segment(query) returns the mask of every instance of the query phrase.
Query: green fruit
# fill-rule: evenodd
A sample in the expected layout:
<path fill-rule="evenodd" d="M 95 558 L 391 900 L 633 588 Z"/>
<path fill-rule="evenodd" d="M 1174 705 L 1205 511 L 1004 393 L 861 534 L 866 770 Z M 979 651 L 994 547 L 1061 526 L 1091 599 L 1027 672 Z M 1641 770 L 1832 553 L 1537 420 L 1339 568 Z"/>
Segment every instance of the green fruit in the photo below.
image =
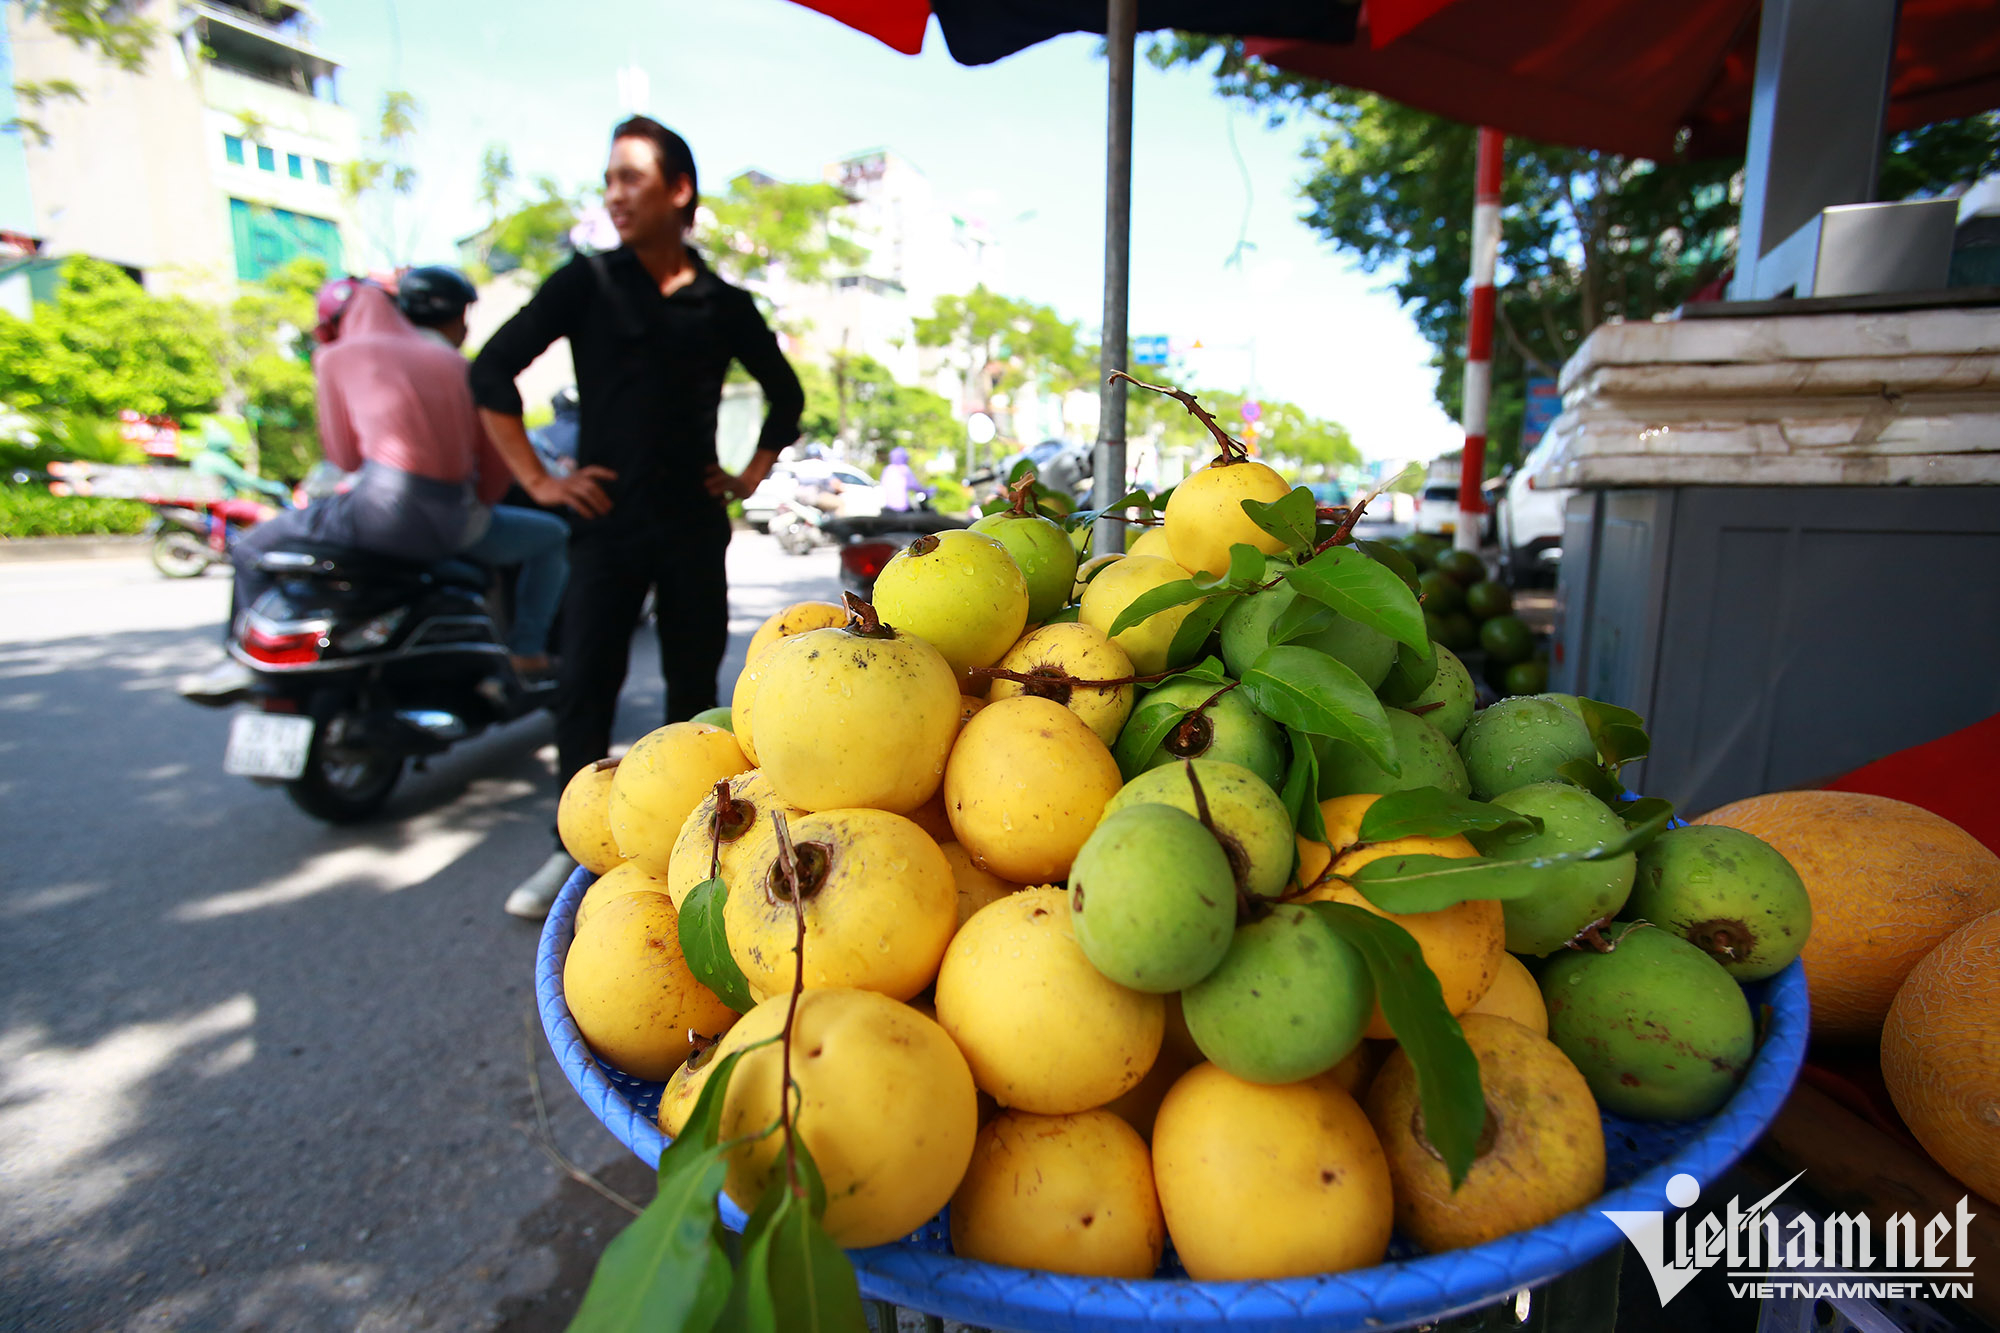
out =
<path fill-rule="evenodd" d="M 1125 784 L 1105 806 L 1105 815 L 1133 805 L 1164 804 L 1200 816 L 1189 777 L 1190 770 L 1198 778 L 1217 839 L 1228 857 L 1236 883 L 1245 893 L 1262 898 L 1275 898 L 1283 892 L 1291 872 L 1296 847 L 1288 811 L 1276 792 L 1248 769 L 1232 763 L 1206 759 L 1180 762 L 1146 771 Z"/>
<path fill-rule="evenodd" d="M 1230 674 L 1240 678 L 1269 646 L 1272 626 L 1299 595 L 1286 583 L 1236 600 L 1220 623 L 1220 648 Z M 1397 655 L 1397 642 L 1360 623 L 1336 614 L 1330 625 L 1291 642 L 1324 653 L 1347 665 L 1372 690 L 1384 683 Z"/>
<path fill-rule="evenodd" d="M 1584 1076 L 1601 1109 L 1633 1119 L 1680 1121 L 1709 1115 L 1727 1100 L 1753 1056 L 1754 1030 L 1749 1006 L 1737 982 L 1705 952 L 1670 932 L 1639 923 L 1625 923 L 1603 932 L 1614 947 L 1607 953 L 1585 950 L 1567 952 L 1544 967 L 1540 982 L 1549 1020 L 1549 1036 Z"/>
<path fill-rule="evenodd" d="M 1484 563 L 1476 553 L 1468 550 L 1454 549 L 1444 553 L 1438 558 L 1436 566 L 1438 570 L 1450 576 L 1463 587 L 1469 587 L 1487 579 L 1487 571 Z"/>
<path fill-rule="evenodd" d="M 1074 938 L 1098 972 L 1125 987 L 1151 993 L 1170 993 L 1195 984 L 1210 973 L 1228 952 L 1235 924 L 1237 901 L 1232 869 L 1219 843 L 1193 816 L 1165 805 L 1136 805 L 1103 818 L 1077 854 L 1068 879 Z"/>
<path fill-rule="evenodd" d="M 1358 1046 L 1374 1009 L 1373 985 L 1365 962 L 1358 953 L 1306 907 L 1282 904 L 1262 919 L 1239 926 L 1220 964 L 1202 981 L 1183 993 L 1183 1010 L 1190 1034 L 1203 1054 L 1228 1073 L 1253 1083 L 1282 1084 L 1309 1078 L 1331 1068 Z"/>
<path fill-rule="evenodd" d="M 1464 796 L 1470 790 L 1464 767 L 1454 747 L 1437 728 L 1423 718 L 1393 707 L 1386 711 L 1401 772 L 1392 775 L 1363 750 L 1349 743 L 1327 739 L 1319 750 L 1319 799 L 1362 793 L 1379 794 L 1422 787 L 1438 787 Z"/>
<path fill-rule="evenodd" d="M 1427 644 L 1424 652 L 1405 644 L 1398 644 L 1396 657 L 1387 676 L 1376 692 L 1384 703 L 1399 706 L 1413 702 L 1435 679 L 1439 669 L 1439 660 L 1435 644 Z"/>
<path fill-rule="evenodd" d="M 1398 705 L 1422 716 L 1452 742 L 1457 742 L 1474 712 L 1476 703 L 1475 687 L 1468 670 L 1454 653 L 1441 645 L 1435 645 L 1437 668 L 1434 680 L 1408 702 Z M 1435 708 L 1425 707 L 1433 704 L 1441 705 Z"/>
<path fill-rule="evenodd" d="M 1582 720 L 1582 714 L 1578 697 L 1573 694 L 1546 692 L 1542 692 L 1533 696 L 1544 700 L 1556 703 Z"/>
<path fill-rule="evenodd" d="M 1508 952 L 1543 956 L 1562 947 L 1593 923 L 1614 917 L 1625 904 L 1633 883 L 1636 857 L 1629 852 L 1603 861 L 1568 861 L 1537 871 L 1538 886 L 1532 895 L 1503 902 Z M 1544 831 L 1493 847 L 1488 854 L 1499 859 L 1528 858 L 1591 850 L 1623 836 L 1627 828 L 1609 808 L 1588 793 L 1565 782 L 1544 782 L 1512 789 L 1493 798 L 1493 804 L 1543 820 Z"/>
<path fill-rule="evenodd" d="M 1069 536 L 1058 524 L 1038 515 L 1016 516 L 1006 512 L 983 517 L 972 524 L 971 531 L 984 533 L 999 540 L 1013 556 L 1026 581 L 1029 595 L 1028 623 L 1043 623 L 1070 600 L 1079 556 Z"/>
<path fill-rule="evenodd" d="M 926 640 L 940 652 L 956 673 L 993 664 L 1020 638 L 1027 619 L 1029 596 L 1025 578 L 1008 548 L 992 535 L 964 530 L 948 530 L 913 540 L 885 564 L 873 588 L 873 605 L 884 624 Z"/>
<path fill-rule="evenodd" d="M 1511 665 L 1506 670 L 1504 682 L 1507 695 L 1538 695 L 1547 682 L 1547 666 L 1545 662 L 1536 659 Z"/>
<path fill-rule="evenodd" d="M 1231 690 L 1217 698 L 1198 715 L 1180 722 L 1149 754 L 1137 753 L 1138 730 L 1128 721 L 1113 750 L 1122 771 L 1132 775 L 1183 759 L 1214 759 L 1244 766 L 1274 789 L 1282 785 L 1286 766 L 1286 753 L 1280 728 L 1256 710 L 1241 690 Z M 1141 707 L 1163 701 L 1185 710 L 1197 709 L 1223 688 L 1202 680 L 1171 681 L 1145 694 Z"/>
<path fill-rule="evenodd" d="M 1409 560 L 1419 575 L 1434 568 L 1437 550 L 1428 543 L 1413 536 L 1397 542 L 1397 547 Z"/>
<path fill-rule="evenodd" d="M 1439 641 L 1456 652 L 1467 652 L 1479 647 L 1477 627 L 1470 617 L 1460 611 L 1455 611 L 1442 616 L 1443 636 Z"/>
<path fill-rule="evenodd" d="M 1478 620 L 1486 620 L 1511 613 L 1513 606 L 1512 594 L 1505 584 L 1490 580 L 1484 580 L 1471 584 L 1466 590 L 1466 608 Z"/>
<path fill-rule="evenodd" d="M 1466 605 L 1462 585 L 1441 569 L 1432 569 L 1419 575 L 1419 587 L 1423 608 L 1442 617 L 1449 617 L 1452 613 L 1462 611 Z"/>
<path fill-rule="evenodd" d="M 1634 887 L 1621 916 L 1647 921 L 1698 946 L 1740 982 L 1767 978 L 1790 964 L 1806 944 L 1812 922 L 1812 903 L 1800 876 L 1782 854 L 1754 835 L 1730 827 L 1697 825 L 1666 831 L 1638 853 Z"/>
<path fill-rule="evenodd" d="M 1534 632 L 1519 618 L 1509 614 L 1489 619 L 1479 626 L 1478 634 L 1480 646 L 1490 659 L 1509 665 L 1526 661 L 1533 655 L 1535 644 Z"/>
<path fill-rule="evenodd" d="M 733 732 L 730 707 L 723 706 L 700 711 L 688 720 L 694 722 L 714 725 Z"/>
<path fill-rule="evenodd" d="M 1043 624 L 1074 623 L 1078 620 L 1079 608 L 1074 605 L 1068 605 L 1048 616 Z"/>
<path fill-rule="evenodd" d="M 1597 751 L 1582 720 L 1553 702 L 1534 698 L 1509 698 L 1475 713 L 1459 738 L 1458 747 L 1470 779 L 1472 797 L 1484 801 L 1517 787 L 1558 779 L 1560 765 L 1576 759 L 1593 760 Z"/>

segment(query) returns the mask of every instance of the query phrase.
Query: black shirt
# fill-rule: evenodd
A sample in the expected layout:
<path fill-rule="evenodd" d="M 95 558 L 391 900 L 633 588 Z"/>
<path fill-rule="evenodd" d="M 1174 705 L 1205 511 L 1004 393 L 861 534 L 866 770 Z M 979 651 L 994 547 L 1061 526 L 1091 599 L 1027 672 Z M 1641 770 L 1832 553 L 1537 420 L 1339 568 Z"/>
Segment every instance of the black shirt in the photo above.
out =
<path fill-rule="evenodd" d="M 777 451 L 795 441 L 804 404 L 801 386 L 749 293 L 721 280 L 690 250 L 696 277 L 667 297 L 628 248 L 595 257 L 579 256 L 550 276 L 530 301 L 496 332 L 472 364 L 473 395 L 480 407 L 512 416 L 523 412 L 515 378 L 559 337 L 570 339 L 580 404 L 577 463 L 605 465 L 618 475 L 605 487 L 614 505 L 608 518 L 581 527 L 630 527 L 678 517 L 716 504 L 703 487 L 705 468 L 716 461 L 716 416 L 730 360 L 738 360 L 762 387 L 768 408 L 757 448 Z"/>

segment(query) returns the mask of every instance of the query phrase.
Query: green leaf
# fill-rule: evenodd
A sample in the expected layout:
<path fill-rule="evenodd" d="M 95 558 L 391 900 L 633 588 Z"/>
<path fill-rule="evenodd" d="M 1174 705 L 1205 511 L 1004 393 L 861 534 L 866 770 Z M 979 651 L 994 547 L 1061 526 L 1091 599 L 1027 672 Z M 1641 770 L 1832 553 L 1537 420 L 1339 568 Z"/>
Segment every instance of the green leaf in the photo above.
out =
<path fill-rule="evenodd" d="M 1401 772 L 1386 713 L 1379 699 L 1349 667 L 1324 653 L 1293 645 L 1280 645 L 1266 649 L 1242 678 L 1242 688 L 1258 711 L 1281 725 L 1355 744 L 1391 774 Z"/>
<path fill-rule="evenodd" d="M 1625 799 L 1623 787 L 1599 764 L 1586 758 L 1563 762 L 1557 769 L 1559 776 L 1578 786 L 1608 806 L 1614 807 Z"/>
<path fill-rule="evenodd" d="M 985 502 L 980 507 L 981 516 L 989 516 L 1006 512 L 1012 509 L 1012 500 L 1003 497 Z"/>
<path fill-rule="evenodd" d="M 1294 597 L 1272 622 L 1268 635 L 1268 646 L 1292 642 L 1324 629 L 1333 623 L 1336 614 L 1330 608 L 1307 597 Z"/>
<path fill-rule="evenodd" d="M 1400 915 L 1436 911 L 1467 901 L 1492 899 L 1504 901 L 1530 896 L 1546 885 L 1546 868 L 1583 857 L 1579 854 L 1558 854 L 1537 858 L 1448 858 L 1429 854 L 1411 853 L 1380 858 L 1366 863 L 1346 877 L 1371 903 L 1389 913 Z"/>
<path fill-rule="evenodd" d="M 1308 734 L 1295 728 L 1286 728 L 1291 748 L 1291 763 L 1286 776 L 1284 797 L 1297 834 L 1309 841 L 1325 843 L 1327 836 L 1319 804 L 1317 754 Z"/>
<path fill-rule="evenodd" d="M 1435 679 L 1439 664 L 1434 645 L 1427 643 L 1421 651 L 1407 644 L 1399 644 L 1390 671 L 1377 692 L 1384 702 L 1397 706 L 1411 705 Z"/>
<path fill-rule="evenodd" d="M 1127 782 L 1136 777 L 1170 731 L 1189 710 L 1171 702 L 1158 701 L 1139 707 L 1128 721 L 1113 752 L 1120 758 L 1121 774 Z"/>
<path fill-rule="evenodd" d="M 755 1005 L 743 973 L 731 954 L 724 925 L 724 912 L 728 890 L 720 878 L 710 878 L 697 885 L 682 902 L 678 930 L 682 953 L 693 976 L 736 1012 L 745 1014 Z"/>
<path fill-rule="evenodd" d="M 1621 837 L 1582 854 L 1581 859 L 1592 861 L 1610 859 L 1644 847 L 1661 833 L 1674 815 L 1673 803 L 1662 798 L 1647 798 L 1643 800 L 1627 803 L 1621 815 L 1629 824 L 1629 831 Z"/>
<path fill-rule="evenodd" d="M 734 1278 L 717 1326 L 733 1333 L 782 1333 L 788 1326 L 779 1322 L 772 1270 L 773 1243 L 782 1218 L 804 1211 L 781 1171 L 773 1175 L 745 1224 L 740 1243 L 740 1250 Z"/>
<path fill-rule="evenodd" d="M 1314 543 L 1317 503 L 1309 488 L 1300 485 L 1279 500 L 1268 502 L 1246 499 L 1240 502 L 1243 511 L 1259 529 L 1285 543 L 1286 550 L 1309 551 Z"/>
<path fill-rule="evenodd" d="M 1223 586 L 1235 591 L 1250 591 L 1264 581 L 1267 557 L 1254 546 L 1247 543 L 1236 543 L 1230 547 L 1230 564 Z"/>
<path fill-rule="evenodd" d="M 1456 1021 L 1447 1010 L 1437 978 L 1425 962 L 1418 944 L 1402 926 L 1347 903 L 1312 903 L 1310 908 L 1367 961 L 1382 1012 L 1416 1072 L 1425 1136 L 1446 1164 L 1454 1189 L 1461 1183 L 1475 1160 L 1487 1115 L 1477 1060 Z"/>
<path fill-rule="evenodd" d="M 1408 556 L 1388 543 L 1377 540 L 1356 540 L 1353 545 L 1377 561 L 1387 566 L 1415 593 L 1420 590 L 1418 571 Z"/>
<path fill-rule="evenodd" d="M 1395 492 L 1414 494 L 1422 490 L 1427 481 L 1428 469 L 1423 462 L 1411 462 L 1396 476 L 1380 486 L 1378 492 Z"/>
<path fill-rule="evenodd" d="M 1215 586 L 1205 586 L 1191 578 L 1167 583 L 1143 592 L 1123 609 L 1110 627 L 1107 637 L 1115 638 L 1119 634 L 1140 624 L 1157 613 L 1188 603 L 1198 601 L 1212 594 Z"/>
<path fill-rule="evenodd" d="M 771 1249 L 771 1280 L 779 1330 L 805 1330 L 809 1333 L 869 1333 L 854 1270 L 844 1251 L 828 1236 L 821 1222 L 825 1205 L 824 1185 L 803 1141 L 796 1143 L 799 1170 L 807 1182 L 812 1206 L 792 1209 L 779 1221 Z"/>
<path fill-rule="evenodd" d="M 1211 654 L 1195 664 L 1177 672 L 1173 676 L 1165 678 L 1157 684 L 1162 686 L 1186 680 L 1200 681 L 1218 685 L 1226 683 L 1230 680 L 1223 662 Z"/>
<path fill-rule="evenodd" d="M 1062 521 L 1064 526 L 1071 531 L 1094 522 L 1101 517 L 1131 509 L 1138 509 L 1154 512 L 1159 506 L 1143 490 L 1133 490 L 1104 507 L 1076 511 L 1066 516 Z"/>
<path fill-rule="evenodd" d="M 1300 593 L 1399 642 L 1422 650 L 1429 642 L 1421 608 L 1409 587 L 1388 567 L 1349 547 L 1332 547 L 1285 574 L 1285 578 Z"/>
<path fill-rule="evenodd" d="M 1177 629 L 1169 647 L 1168 660 L 1172 661 L 1192 656 L 1200 650 L 1233 603 L 1230 595 L 1217 593 L 1213 595 L 1189 612 Z"/>
<path fill-rule="evenodd" d="M 1650 743 L 1642 718 L 1631 710 L 1586 698 L 1578 698 L 1578 704 L 1587 728 L 1602 758 L 1614 771 L 1625 763 L 1645 757 L 1649 753 Z"/>
<path fill-rule="evenodd" d="M 1385 794 L 1371 805 L 1360 822 L 1359 839 L 1371 843 L 1409 837 L 1442 838 L 1477 830 L 1491 832 L 1512 828 L 1539 834 L 1543 822 L 1536 817 L 1519 814 L 1504 807 L 1481 802 L 1435 787 L 1424 787 Z"/>

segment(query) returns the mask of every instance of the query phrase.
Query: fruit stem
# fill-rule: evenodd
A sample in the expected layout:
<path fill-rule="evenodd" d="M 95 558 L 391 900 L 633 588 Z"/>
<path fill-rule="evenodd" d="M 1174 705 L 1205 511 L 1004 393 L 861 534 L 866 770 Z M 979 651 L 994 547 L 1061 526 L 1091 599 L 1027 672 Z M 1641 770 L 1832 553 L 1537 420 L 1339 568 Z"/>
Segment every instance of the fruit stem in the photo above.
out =
<path fill-rule="evenodd" d="M 719 852 L 722 839 L 721 833 L 726 813 L 734 813 L 727 779 L 717 781 L 714 788 L 716 807 L 711 823 L 712 846 L 710 879 L 719 878 Z"/>
<path fill-rule="evenodd" d="M 796 1015 L 803 987 L 803 953 L 805 942 L 804 896 L 799 881 L 797 861 L 783 810 L 772 810 L 772 817 L 778 844 L 779 864 L 789 888 L 796 923 L 795 946 L 795 970 L 782 1037 L 780 1126 L 784 1138 L 788 1186 L 796 1199 L 806 1198 L 798 1177 L 791 1107 L 794 1088 L 791 1072 L 791 1057 Z"/>
<path fill-rule="evenodd" d="M 1592 922 L 1564 945 L 1571 949 L 1587 949 L 1600 953 L 1614 952 L 1619 942 L 1605 937 L 1601 931 L 1615 920 L 1615 916 L 1607 916 Z M 1646 922 L 1634 922 L 1620 938 L 1634 929 L 1651 925 Z"/>
<path fill-rule="evenodd" d="M 1030 500 L 1037 480 L 1036 474 L 1030 469 L 1009 489 L 1010 509 L 1005 512 L 1014 517 L 1027 517 L 1038 516 Z"/>
<path fill-rule="evenodd" d="M 1316 512 L 1317 517 L 1331 519 L 1340 514 L 1335 531 L 1325 540 L 1315 545 L 1311 555 L 1316 556 L 1332 546 L 1344 544 L 1351 540 L 1353 530 L 1365 512 L 1367 505 L 1379 495 L 1381 490 L 1380 485 L 1369 492 L 1352 506 L 1344 510 L 1338 507 L 1321 507 Z"/>
<path fill-rule="evenodd" d="M 1240 682 L 1230 681 L 1185 715 L 1174 729 L 1174 741 L 1183 751 L 1192 745 L 1197 723 L 1205 717 L 1207 710 L 1226 694 L 1237 687 Z"/>
<path fill-rule="evenodd" d="M 849 592 L 842 592 L 842 603 L 848 614 L 847 631 L 862 637 L 881 639 L 893 638 L 895 630 L 881 621 L 872 603 Z"/>
<path fill-rule="evenodd" d="M 1221 448 L 1221 455 L 1216 465 L 1225 466 L 1248 461 L 1248 449 L 1223 431 L 1213 415 L 1199 405 L 1195 395 L 1185 390 L 1141 381 L 1122 371 L 1113 370 L 1108 377 L 1107 382 L 1123 380 L 1137 387 L 1172 397 L 1181 403 L 1214 436 Z"/>
<path fill-rule="evenodd" d="M 1029 686 L 1067 683 L 1072 689 L 1086 688 L 1101 689 L 1130 685 L 1152 683 L 1185 673 L 1186 668 L 1176 668 L 1148 675 L 1133 675 L 1117 678 L 1088 680 L 1075 678 L 1059 671 L 1021 672 L 999 667 L 974 667 L 969 673 L 993 679 L 1002 679 Z"/>
<path fill-rule="evenodd" d="M 591 766 L 593 771 L 602 772 L 613 770 L 620 764 L 621 759 L 617 757 L 607 757 L 594 762 Z"/>

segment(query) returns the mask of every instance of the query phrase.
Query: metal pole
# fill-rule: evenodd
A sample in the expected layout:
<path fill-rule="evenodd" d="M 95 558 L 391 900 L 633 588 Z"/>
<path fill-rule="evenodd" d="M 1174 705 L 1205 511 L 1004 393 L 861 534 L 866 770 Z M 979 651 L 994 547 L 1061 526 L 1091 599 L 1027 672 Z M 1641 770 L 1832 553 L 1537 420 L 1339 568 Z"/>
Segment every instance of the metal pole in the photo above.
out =
<path fill-rule="evenodd" d="M 1478 551 L 1485 508 L 1482 492 L 1491 383 L 1491 360 L 1495 313 L 1495 279 L 1500 233 L 1500 206 L 1504 137 L 1499 131 L 1483 128 L 1478 131 L 1475 176 L 1475 204 L 1472 228 L 1472 284 L 1462 402 L 1464 436 L 1458 518 L 1453 545 L 1460 550 Z"/>
<path fill-rule="evenodd" d="M 1101 375 L 1107 382 L 1113 370 L 1127 370 L 1132 132 L 1137 0 L 1107 0 L 1107 46 L 1109 61 L 1105 267 Z M 1102 383 L 1100 424 L 1093 469 L 1092 499 L 1099 505 L 1124 493 L 1126 474 L 1126 386 L 1122 381 Z M 1093 547 L 1096 554 L 1123 553 L 1125 523 L 1105 517 L 1095 525 Z"/>

